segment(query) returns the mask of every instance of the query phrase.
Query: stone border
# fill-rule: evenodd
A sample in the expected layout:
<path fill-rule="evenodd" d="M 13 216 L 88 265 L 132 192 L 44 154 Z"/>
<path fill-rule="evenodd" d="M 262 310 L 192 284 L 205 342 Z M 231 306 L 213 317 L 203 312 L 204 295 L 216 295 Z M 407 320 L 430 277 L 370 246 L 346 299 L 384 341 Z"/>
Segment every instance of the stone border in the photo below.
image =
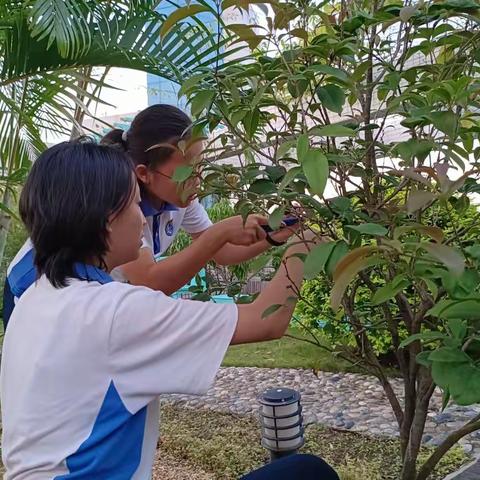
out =
<path fill-rule="evenodd" d="M 480 455 L 472 462 L 462 467 L 457 471 L 450 474 L 443 480 L 480 480 Z"/>

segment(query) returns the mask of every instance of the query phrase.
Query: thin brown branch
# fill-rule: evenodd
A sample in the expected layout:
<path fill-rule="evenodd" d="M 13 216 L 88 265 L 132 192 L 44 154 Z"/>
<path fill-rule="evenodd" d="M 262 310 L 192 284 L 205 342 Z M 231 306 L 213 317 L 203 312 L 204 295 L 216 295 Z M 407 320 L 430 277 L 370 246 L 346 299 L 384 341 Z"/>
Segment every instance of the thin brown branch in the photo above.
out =
<path fill-rule="evenodd" d="M 459 429 L 447 436 L 447 437 L 436 449 L 428 459 L 422 466 L 419 471 L 416 480 L 427 480 L 427 479 L 443 456 L 462 438 L 471 433 L 480 429 L 480 413 Z"/>

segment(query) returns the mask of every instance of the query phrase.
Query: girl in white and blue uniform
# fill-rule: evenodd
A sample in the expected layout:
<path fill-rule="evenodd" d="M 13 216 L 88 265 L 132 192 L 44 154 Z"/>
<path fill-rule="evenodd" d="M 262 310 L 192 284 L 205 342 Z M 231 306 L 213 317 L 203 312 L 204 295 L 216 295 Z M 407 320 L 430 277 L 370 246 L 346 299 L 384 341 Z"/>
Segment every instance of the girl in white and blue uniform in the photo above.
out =
<path fill-rule="evenodd" d="M 191 139 L 191 119 L 183 112 L 174 106 L 158 104 L 148 107 L 136 116 L 127 132 L 115 128 L 101 141 L 127 153 L 133 161 L 142 199 L 140 206 L 146 219 L 140 256 L 134 261 L 119 267 L 112 274 L 113 279 L 126 281 L 135 285 L 144 285 L 170 295 L 186 284 L 212 259 L 222 265 L 237 264 L 256 256 L 274 245 L 281 245 L 293 234 L 295 229 L 283 229 L 246 246 L 243 236 L 243 219 L 239 216 L 230 218 L 213 225 L 205 210 L 196 197 L 199 181 L 198 176 L 180 186 L 171 179 L 177 167 L 196 164 L 201 154 L 202 142 L 193 142 L 184 152 L 178 147 L 180 142 L 187 144 Z M 4 294 L 4 311 L 3 316 L 5 328 L 16 301 L 36 278 L 32 260 L 31 244 L 28 240 L 8 268 Z M 159 260 L 174 240 L 180 228 L 186 231 L 195 241 L 181 252 L 160 261 Z M 264 217 L 252 215 L 247 221 L 251 224 L 268 223 Z"/>
<path fill-rule="evenodd" d="M 306 253 L 314 237 L 288 248 L 280 271 L 252 304 L 242 305 L 176 300 L 149 288 L 112 281 L 110 272 L 119 266 L 135 260 L 139 255 L 145 219 L 140 208 L 139 189 L 129 157 L 120 151 L 90 143 L 71 142 L 58 145 L 44 152 L 34 164 L 20 198 L 20 212 L 34 247 L 34 265 L 39 278 L 23 292 L 12 314 L 4 340 L 0 379 L 2 418 L 2 454 L 6 480 L 106 480 L 149 479 L 158 437 L 158 396 L 163 393 L 199 394 L 205 392 L 216 374 L 228 345 L 279 338 L 286 330 L 293 311 L 291 282 L 300 285 L 303 274 L 303 264 L 296 254 Z M 273 479 L 338 480 L 336 474 L 320 459 L 309 456 L 293 456 L 246 475 L 247 480 Z M 266 233 L 255 224 L 244 226 L 242 240 L 246 246 L 260 241 Z M 263 320 L 262 313 L 272 304 L 285 305 Z"/>

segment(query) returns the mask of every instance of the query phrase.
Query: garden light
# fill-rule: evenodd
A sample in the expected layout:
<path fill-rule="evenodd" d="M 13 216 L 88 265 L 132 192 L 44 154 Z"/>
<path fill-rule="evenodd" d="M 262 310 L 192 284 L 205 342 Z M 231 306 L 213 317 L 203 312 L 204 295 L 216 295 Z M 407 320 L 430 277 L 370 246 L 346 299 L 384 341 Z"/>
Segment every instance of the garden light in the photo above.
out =
<path fill-rule="evenodd" d="M 260 413 L 262 432 L 262 446 L 269 450 L 272 461 L 285 456 L 296 453 L 300 447 L 304 444 L 304 437 L 303 418 L 301 414 L 302 408 L 300 404 L 300 395 L 297 391 L 287 388 L 274 388 L 266 391 L 258 398 L 261 405 Z"/>

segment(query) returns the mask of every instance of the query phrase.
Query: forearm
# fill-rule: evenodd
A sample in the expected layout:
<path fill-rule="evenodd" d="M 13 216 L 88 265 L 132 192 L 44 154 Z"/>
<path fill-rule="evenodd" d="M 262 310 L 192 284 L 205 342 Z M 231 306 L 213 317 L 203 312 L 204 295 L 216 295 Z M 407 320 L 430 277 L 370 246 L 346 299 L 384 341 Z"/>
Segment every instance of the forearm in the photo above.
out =
<path fill-rule="evenodd" d="M 286 330 L 295 309 L 298 298 L 299 290 L 302 284 L 304 271 L 304 262 L 294 254 L 300 252 L 305 253 L 305 245 L 291 247 L 285 254 L 281 265 L 273 278 L 259 295 L 254 303 L 258 313 L 262 316 L 266 309 L 273 305 L 282 305 L 275 312 L 262 319 L 268 329 L 272 331 L 275 338 L 282 336 Z"/>
<path fill-rule="evenodd" d="M 287 328 L 296 305 L 303 277 L 304 265 L 301 259 L 297 257 L 294 253 L 304 253 L 308 250 L 304 244 L 292 246 L 288 249 L 283 258 L 282 264 L 274 277 L 253 303 L 248 305 L 239 305 L 239 322 L 232 343 L 245 343 L 279 338 L 283 335 Z M 278 309 L 266 317 L 262 318 L 265 311 L 273 305 L 279 305 Z"/>
<path fill-rule="evenodd" d="M 249 260 L 261 254 L 272 247 L 265 239 L 250 246 L 239 246 L 226 243 L 214 256 L 213 259 L 217 264 L 225 266 L 228 265 L 236 265 Z"/>
<path fill-rule="evenodd" d="M 171 295 L 186 284 L 212 259 L 214 254 L 224 245 L 225 241 L 219 236 L 206 232 L 189 246 L 181 251 L 164 259 L 157 263 L 153 262 L 144 268 L 125 269 L 126 276 L 131 283 L 137 285 L 143 285 L 155 290 L 159 290 L 167 295 Z"/>

